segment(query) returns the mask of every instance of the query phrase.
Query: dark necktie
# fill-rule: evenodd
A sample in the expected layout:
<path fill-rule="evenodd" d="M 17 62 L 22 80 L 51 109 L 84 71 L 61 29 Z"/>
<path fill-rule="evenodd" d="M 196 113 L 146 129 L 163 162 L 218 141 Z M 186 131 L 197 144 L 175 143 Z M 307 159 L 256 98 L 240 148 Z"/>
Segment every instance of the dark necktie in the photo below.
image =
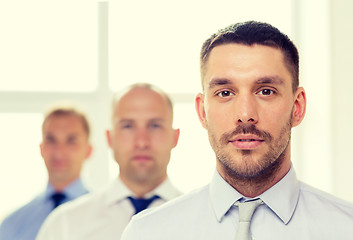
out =
<path fill-rule="evenodd" d="M 132 197 L 128 197 L 128 198 L 131 202 L 133 205 L 135 209 L 135 214 L 136 214 L 147 208 L 154 200 L 159 198 L 159 196 L 156 196 L 156 195 L 152 197 L 147 199 L 141 198 L 137 198 L 137 199 Z"/>
<path fill-rule="evenodd" d="M 57 192 L 58 193 L 54 193 L 51 197 L 52 201 L 53 199 L 53 205 L 54 203 L 53 209 L 54 209 L 58 206 L 64 202 L 62 201 L 66 198 L 65 194 Z"/>

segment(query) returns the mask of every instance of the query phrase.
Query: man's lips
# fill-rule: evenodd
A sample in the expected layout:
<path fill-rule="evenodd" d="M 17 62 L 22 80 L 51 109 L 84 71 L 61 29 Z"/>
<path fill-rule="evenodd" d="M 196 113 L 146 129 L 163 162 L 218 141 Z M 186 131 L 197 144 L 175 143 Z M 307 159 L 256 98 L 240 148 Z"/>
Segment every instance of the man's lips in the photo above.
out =
<path fill-rule="evenodd" d="M 62 169 L 66 168 L 68 164 L 66 160 L 52 159 L 50 162 L 51 167 L 57 169 Z"/>
<path fill-rule="evenodd" d="M 244 150 L 251 150 L 256 148 L 264 142 L 264 140 L 256 135 L 248 134 L 241 134 L 243 135 L 238 135 L 233 139 L 232 139 L 228 142 L 231 142 L 236 148 Z"/>
<path fill-rule="evenodd" d="M 133 160 L 138 161 L 148 161 L 152 160 L 152 157 L 148 155 L 135 155 L 133 158 Z"/>

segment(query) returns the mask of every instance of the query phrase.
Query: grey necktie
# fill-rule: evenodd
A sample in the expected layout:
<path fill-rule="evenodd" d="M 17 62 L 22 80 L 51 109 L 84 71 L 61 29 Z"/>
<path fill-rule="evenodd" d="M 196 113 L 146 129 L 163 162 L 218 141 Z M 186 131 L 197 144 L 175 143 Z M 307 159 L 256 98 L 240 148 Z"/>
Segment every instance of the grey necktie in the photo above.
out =
<path fill-rule="evenodd" d="M 239 207 L 239 221 L 238 228 L 236 234 L 235 240 L 250 240 L 252 239 L 250 231 L 250 225 L 253 214 L 256 208 L 261 204 L 262 204 L 262 200 L 260 199 L 255 199 L 257 200 L 253 200 L 246 202 L 236 202 L 234 205 Z"/>

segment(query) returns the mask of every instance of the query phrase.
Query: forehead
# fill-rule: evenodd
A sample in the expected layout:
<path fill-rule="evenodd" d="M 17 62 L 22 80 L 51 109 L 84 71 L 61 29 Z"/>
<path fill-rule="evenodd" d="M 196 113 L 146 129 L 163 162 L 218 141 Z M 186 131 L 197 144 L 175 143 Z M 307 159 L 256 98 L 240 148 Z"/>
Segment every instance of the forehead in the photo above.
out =
<path fill-rule="evenodd" d="M 142 88 L 136 88 L 129 91 L 119 99 L 114 108 L 114 118 L 117 119 L 142 120 L 156 119 L 171 120 L 172 116 L 172 111 L 170 106 L 166 97 L 150 89 Z"/>
<path fill-rule="evenodd" d="M 204 87 L 208 88 L 211 81 L 216 78 L 221 78 L 233 80 L 234 79 L 254 79 L 269 76 L 276 76 L 288 80 L 290 84 L 291 76 L 289 71 L 285 64 L 283 52 L 277 48 L 256 44 L 249 46 L 247 45 L 231 43 L 231 44 L 220 45 L 212 49 L 207 62 L 203 80 Z"/>
<path fill-rule="evenodd" d="M 46 121 L 43 126 L 43 134 L 54 133 L 59 133 L 66 134 L 84 132 L 84 128 L 82 120 L 77 116 L 69 114 L 63 114 L 65 115 L 60 115 L 50 116 Z"/>

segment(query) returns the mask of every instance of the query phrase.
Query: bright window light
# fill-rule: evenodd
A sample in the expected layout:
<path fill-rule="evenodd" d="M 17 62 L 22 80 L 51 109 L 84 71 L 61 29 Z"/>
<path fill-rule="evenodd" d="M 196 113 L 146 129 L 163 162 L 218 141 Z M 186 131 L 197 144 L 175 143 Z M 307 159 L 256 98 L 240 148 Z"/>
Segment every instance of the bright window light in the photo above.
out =
<path fill-rule="evenodd" d="M 42 0 L 18 0 L 14 1 L 0 1 L 0 27 L 1 31 L 0 56 L 0 91 L 28 91 L 85 92 L 94 90 L 97 86 L 97 1 L 75 0 L 48 1 Z"/>
<path fill-rule="evenodd" d="M 286 33 L 291 34 L 291 1 L 267 0 L 269 1 L 256 0 L 250 1 L 220 0 L 216 2 L 209 0 L 196 1 L 182 0 L 172 2 L 163 0 L 139 1 L 125 1 L 111 0 L 109 4 L 109 50 L 110 62 L 109 71 L 110 87 L 114 90 L 120 89 L 125 86 L 135 82 L 149 82 L 155 84 L 170 93 L 194 93 L 200 89 L 199 64 L 199 53 L 204 40 L 219 29 L 236 22 L 250 20 L 257 20 L 272 23 Z"/>

